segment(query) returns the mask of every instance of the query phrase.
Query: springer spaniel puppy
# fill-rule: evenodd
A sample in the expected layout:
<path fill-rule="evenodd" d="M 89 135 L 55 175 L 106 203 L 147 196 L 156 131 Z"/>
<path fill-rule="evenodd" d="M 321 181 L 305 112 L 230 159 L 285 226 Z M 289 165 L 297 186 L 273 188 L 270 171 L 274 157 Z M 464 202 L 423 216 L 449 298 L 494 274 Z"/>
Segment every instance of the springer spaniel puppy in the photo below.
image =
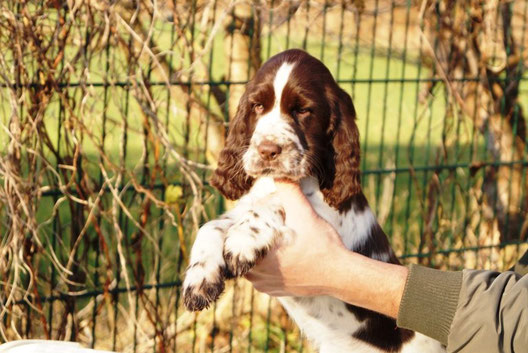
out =
<path fill-rule="evenodd" d="M 273 245 L 278 238 L 292 236 L 292 231 L 286 227 L 284 210 L 273 198 L 274 185 L 273 178 L 287 178 L 299 182 L 304 193 L 318 214 L 331 224 L 339 233 L 345 245 L 351 250 L 385 262 L 399 263 L 361 190 L 359 165 L 360 161 L 359 133 L 355 121 L 355 110 L 350 96 L 338 86 L 328 69 L 320 61 L 301 50 L 287 50 L 269 59 L 249 82 L 240 102 L 237 113 L 231 124 L 225 147 L 221 153 L 218 165 L 211 182 L 225 197 L 239 201 L 235 207 L 218 219 L 210 221 L 200 228 L 192 249 L 190 262 L 183 285 L 185 307 L 194 311 L 205 309 L 222 294 L 225 279 L 244 275 Z M 396 327 L 395 320 L 372 311 L 353 306 L 331 297 L 286 297 L 278 299 L 310 340 L 324 353 L 365 352 L 444 352 L 443 347 L 436 341 L 417 333 Z"/>

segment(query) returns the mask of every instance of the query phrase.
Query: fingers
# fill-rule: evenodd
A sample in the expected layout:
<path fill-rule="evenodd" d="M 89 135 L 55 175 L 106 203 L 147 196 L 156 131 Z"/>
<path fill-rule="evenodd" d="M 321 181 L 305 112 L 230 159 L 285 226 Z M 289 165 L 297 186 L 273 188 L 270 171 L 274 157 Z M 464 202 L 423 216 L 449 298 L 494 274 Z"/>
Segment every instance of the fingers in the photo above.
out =
<path fill-rule="evenodd" d="M 277 277 L 277 275 L 276 274 L 269 271 L 269 266 L 259 264 L 252 268 L 244 277 L 250 281 L 253 282 L 261 281 L 267 279 Z"/>
<path fill-rule="evenodd" d="M 250 271 L 243 276 L 248 280 L 248 281 L 253 282 L 257 280 L 258 276 L 257 276 L 253 274 L 253 270 Z"/>
<path fill-rule="evenodd" d="M 253 286 L 258 292 L 265 293 L 269 294 L 270 290 L 270 286 L 265 284 L 269 281 L 267 281 L 262 278 L 262 276 L 253 269 L 251 271 L 247 273 L 244 277 L 249 281 L 251 282 Z"/>
<path fill-rule="evenodd" d="M 251 281 L 254 288 L 259 292 L 267 294 L 275 297 L 280 296 L 291 296 L 292 294 L 285 290 L 284 286 L 282 285 L 280 281 L 274 280 L 268 280 L 260 278 L 251 271 L 244 276 L 247 280 Z"/>
<path fill-rule="evenodd" d="M 270 284 L 277 284 L 282 283 L 282 279 L 280 277 L 277 273 L 270 272 L 266 266 L 257 265 L 243 276 L 254 285 L 258 285 L 262 286 L 263 283 Z"/>

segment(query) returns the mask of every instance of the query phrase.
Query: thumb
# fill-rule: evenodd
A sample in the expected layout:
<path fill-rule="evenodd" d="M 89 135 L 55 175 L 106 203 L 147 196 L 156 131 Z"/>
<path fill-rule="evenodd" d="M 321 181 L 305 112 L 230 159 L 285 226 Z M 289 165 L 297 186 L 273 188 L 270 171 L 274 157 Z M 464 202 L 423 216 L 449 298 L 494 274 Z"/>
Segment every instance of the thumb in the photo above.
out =
<path fill-rule="evenodd" d="M 309 201 L 304 194 L 299 184 L 293 182 L 288 180 L 276 180 L 276 192 L 284 207 L 286 212 L 299 211 L 295 209 L 301 207 L 305 212 L 309 210 L 314 212 L 312 207 Z"/>

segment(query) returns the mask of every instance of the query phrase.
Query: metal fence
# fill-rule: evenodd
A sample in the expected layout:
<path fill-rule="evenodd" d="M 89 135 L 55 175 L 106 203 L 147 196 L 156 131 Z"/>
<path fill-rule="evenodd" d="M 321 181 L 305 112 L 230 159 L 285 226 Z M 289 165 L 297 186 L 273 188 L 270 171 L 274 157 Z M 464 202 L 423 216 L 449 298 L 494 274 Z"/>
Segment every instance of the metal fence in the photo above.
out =
<path fill-rule="evenodd" d="M 206 182 L 222 143 L 227 124 L 245 84 L 262 61 L 286 48 L 303 48 L 327 65 L 340 85 L 352 95 L 358 115 L 362 152 L 362 181 L 365 194 L 402 261 L 415 262 L 446 269 L 475 268 L 506 269 L 527 246 L 528 218 L 526 123 L 523 113 L 528 108 L 527 31 L 528 1 L 344 1 L 138 1 L 123 2 L 7 2 L 0 4 L 0 53 L 1 179 L 2 276 L 0 324 L 2 341 L 25 337 L 80 341 L 89 346 L 128 352 L 310 352 L 310 347 L 274 300 L 256 292 L 244 281 L 232 282 L 212 309 L 195 315 L 182 309 L 180 283 L 196 227 L 224 210 L 224 201 Z"/>

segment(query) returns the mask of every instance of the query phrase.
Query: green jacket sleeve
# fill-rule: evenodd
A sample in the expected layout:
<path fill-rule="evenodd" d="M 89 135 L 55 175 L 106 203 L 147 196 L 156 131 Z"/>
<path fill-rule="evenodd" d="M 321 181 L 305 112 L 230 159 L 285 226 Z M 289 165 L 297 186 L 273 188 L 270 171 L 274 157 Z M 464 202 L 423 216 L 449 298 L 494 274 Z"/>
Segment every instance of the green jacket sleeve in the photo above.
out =
<path fill-rule="evenodd" d="M 459 302 L 451 326 L 447 342 L 447 352 L 497 352 L 512 353 L 528 352 L 528 276 L 522 277 L 518 274 L 510 271 L 502 273 L 487 271 L 464 270 Z"/>
<path fill-rule="evenodd" d="M 464 353 L 483 352 L 528 352 L 528 277 L 514 272 L 503 272 L 466 270 L 459 272 L 440 271 L 415 265 L 411 265 L 400 307 L 398 326 L 417 331 L 436 339 L 447 346 L 447 351 Z M 521 273 L 528 268 L 524 265 L 528 259 L 527 252 L 515 269 Z"/>

